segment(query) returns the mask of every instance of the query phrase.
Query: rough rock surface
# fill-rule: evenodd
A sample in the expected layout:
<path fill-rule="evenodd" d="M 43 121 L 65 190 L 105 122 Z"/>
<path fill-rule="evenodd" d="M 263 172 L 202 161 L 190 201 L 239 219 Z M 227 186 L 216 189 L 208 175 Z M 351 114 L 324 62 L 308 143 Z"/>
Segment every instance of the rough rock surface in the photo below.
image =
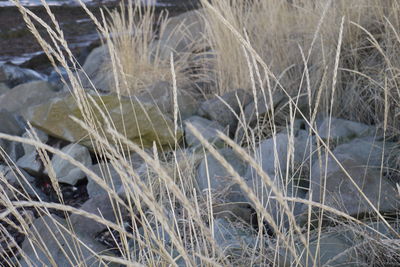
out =
<path fill-rule="evenodd" d="M 173 122 L 166 116 L 165 116 L 154 106 L 139 103 L 133 100 L 126 98 L 119 100 L 116 95 L 108 95 L 104 96 L 93 96 L 94 100 L 102 107 L 102 102 L 104 103 L 117 130 L 122 133 L 125 128 L 126 137 L 135 143 L 142 144 L 146 147 L 152 146 L 154 141 L 160 146 L 167 146 L 174 143 L 175 139 Z M 77 142 L 92 149 L 92 142 L 86 131 L 70 118 L 71 115 L 83 121 L 83 116 L 72 96 L 65 96 L 52 99 L 46 103 L 32 108 L 25 115 L 26 119 L 32 123 L 32 125 L 42 130 L 50 135 L 73 143 Z M 95 115 L 99 120 L 99 127 L 105 129 L 105 122 L 98 112 L 93 106 L 93 111 Z M 178 129 L 176 138 L 179 140 L 183 133 Z M 110 139 L 113 144 L 114 142 L 111 136 L 107 134 L 106 137 Z M 122 108 L 122 115 L 121 113 L 120 104 Z"/>
<path fill-rule="evenodd" d="M 0 96 L 0 106 L 6 109 L 11 112 L 15 112 L 22 115 L 28 108 L 45 102 L 49 99 L 57 95 L 53 86 L 51 86 L 48 82 L 44 81 L 34 81 L 19 85 L 13 88 L 6 93 Z"/>
<path fill-rule="evenodd" d="M 51 217 L 47 216 L 37 218 L 31 227 L 30 236 L 31 234 L 30 240 L 38 240 L 33 243 L 30 243 L 27 238 L 22 245 L 22 249 L 29 260 L 29 263 L 23 258 L 20 263 L 23 266 L 44 266 L 42 265 L 49 266 L 53 265 L 62 266 L 77 266 L 84 262 L 89 266 L 101 264 L 97 256 L 96 258 L 96 253 L 102 253 L 107 249 L 97 242 L 92 238 L 88 238 L 86 234 L 81 234 L 76 232 L 72 235 L 61 227 L 65 227 L 69 229 L 65 220 L 55 216 Z M 74 239 L 73 235 L 76 235 L 86 246 L 82 245 Z"/>
<path fill-rule="evenodd" d="M 39 73 L 30 69 L 25 69 L 11 64 L 3 63 L 4 64 L 0 64 L 0 82 L 5 82 L 9 87 L 13 87 L 23 83 L 26 83 L 31 81 L 40 80 L 45 80 L 46 76 Z"/>
<path fill-rule="evenodd" d="M 252 95 L 244 90 L 242 89 L 238 89 L 225 94 L 220 97 L 216 97 L 206 101 L 202 103 L 199 112 L 200 115 L 213 121 L 217 121 L 221 126 L 225 127 L 229 127 L 232 134 L 236 129 L 237 124 L 238 120 L 241 116 L 240 113 L 248 103 L 249 104 L 252 99 Z"/>
<path fill-rule="evenodd" d="M 191 123 L 201 134 L 204 138 L 218 147 L 223 145 L 223 142 L 217 136 L 217 131 L 223 132 L 224 128 L 215 121 L 211 121 L 201 117 L 197 116 L 193 116 L 184 121 L 187 123 Z M 201 145 L 201 143 L 192 133 L 186 126 L 185 128 L 185 141 L 189 147 L 197 147 Z"/>
<path fill-rule="evenodd" d="M 373 136 L 376 131 L 376 127 L 372 126 L 366 125 L 362 123 L 351 121 L 338 118 L 325 118 L 322 123 L 318 128 L 318 133 L 321 138 L 327 139 L 328 137 L 332 139 L 341 139 L 348 140 L 356 137 L 369 136 Z"/>
<path fill-rule="evenodd" d="M 239 185 L 233 182 L 231 175 L 228 172 L 211 154 L 207 154 L 200 164 L 198 170 L 196 178 L 200 191 L 208 195 L 208 190 L 210 189 L 213 195 L 218 194 L 228 202 L 244 202 L 246 199 L 241 190 Z M 224 148 L 218 151 L 231 165 L 236 170 L 240 176 L 243 176 L 247 168 L 247 164 L 237 156 L 233 150 L 228 148 Z"/>
<path fill-rule="evenodd" d="M 82 170 L 66 160 L 62 158 L 58 155 L 56 155 L 51 159 L 51 164 L 54 170 L 56 177 L 59 182 L 74 185 L 80 180 L 86 177 L 86 174 Z M 89 168 L 92 166 L 92 160 L 89 152 L 87 148 L 78 144 L 71 144 L 62 148 L 60 152 L 64 153 L 73 158 L 85 166 Z M 49 174 L 46 170 L 44 174 Z"/>

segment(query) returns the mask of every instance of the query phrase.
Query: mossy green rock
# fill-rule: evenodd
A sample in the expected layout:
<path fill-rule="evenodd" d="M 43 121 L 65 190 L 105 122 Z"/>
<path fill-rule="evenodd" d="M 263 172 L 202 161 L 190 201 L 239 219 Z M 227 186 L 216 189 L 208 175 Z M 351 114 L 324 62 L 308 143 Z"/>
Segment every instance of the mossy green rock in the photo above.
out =
<path fill-rule="evenodd" d="M 179 140 L 183 134 L 181 130 L 178 130 L 175 137 L 173 121 L 171 119 L 160 112 L 156 106 L 146 104 L 142 104 L 129 98 L 120 98 L 116 95 L 107 95 L 103 96 L 92 96 L 93 99 L 105 114 L 108 114 L 110 121 L 117 131 L 123 134 L 130 140 L 145 147 L 151 147 L 155 141 L 158 146 L 163 147 L 175 144 L 175 138 Z M 38 128 L 52 136 L 75 143 L 79 143 L 93 150 L 91 139 L 87 131 L 78 125 L 71 117 L 75 117 L 83 121 L 84 116 L 74 97 L 70 95 L 66 95 L 51 99 L 49 102 L 31 108 L 24 114 L 25 118 L 34 126 Z M 100 112 L 91 101 L 86 101 L 89 103 L 85 109 L 91 113 L 98 122 L 95 124 L 96 132 L 106 132 L 106 123 Z M 106 133 L 107 139 L 115 143 L 110 134 Z"/>

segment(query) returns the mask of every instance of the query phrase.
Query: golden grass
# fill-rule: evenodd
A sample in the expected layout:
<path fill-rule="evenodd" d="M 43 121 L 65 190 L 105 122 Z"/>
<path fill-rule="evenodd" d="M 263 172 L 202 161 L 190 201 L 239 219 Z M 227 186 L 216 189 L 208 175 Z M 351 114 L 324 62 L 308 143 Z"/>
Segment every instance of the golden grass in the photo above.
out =
<path fill-rule="evenodd" d="M 33 209 L 42 216 L 51 214 L 52 208 L 64 212 L 67 219 L 67 227 L 54 222 L 74 239 L 73 246 L 79 251 L 86 246 L 75 232 L 69 219 L 69 214 L 77 214 L 91 219 L 118 233 L 120 238 L 119 257 L 93 253 L 103 267 L 109 261 L 130 266 L 177 266 L 177 260 L 184 260 L 187 266 L 224 266 L 258 264 L 265 266 L 277 264 L 280 249 L 289 251 L 293 257 L 288 264 L 298 266 L 315 266 L 318 253 L 309 249 L 311 230 L 311 208 L 316 207 L 348 224 L 354 233 L 361 226 L 369 230 L 365 235 L 374 243 L 369 248 L 363 247 L 367 255 L 372 249 L 377 252 L 371 257 L 374 262 L 383 262 L 381 251 L 390 247 L 391 259 L 399 258 L 398 241 L 385 238 L 366 223 L 321 203 L 290 197 L 284 188 L 278 188 L 253 156 L 258 140 L 263 138 L 259 130 L 248 128 L 248 147 L 240 147 L 221 132 L 219 137 L 256 171 L 261 178 L 264 186 L 271 189 L 281 212 L 290 222 L 288 228 L 273 219 L 260 197 L 206 139 L 192 126 L 187 126 L 203 144 L 204 150 L 212 154 L 225 168 L 246 195 L 257 212 L 259 225 L 254 247 L 243 247 L 243 255 L 234 256 L 220 248 L 215 239 L 213 209 L 216 197 L 210 191 L 204 196 L 196 190 L 195 178 L 197 162 L 205 155 L 188 153 L 176 145 L 174 151 L 161 151 L 155 146 L 152 151 L 146 151 L 125 137 L 122 129 L 115 129 L 106 112 L 100 112 L 107 125 L 99 131 L 92 109 L 102 110 L 84 90 L 78 77 L 68 68 L 74 95 L 84 116 L 82 121 L 74 119 L 78 127 L 85 129 L 92 138 L 98 158 L 107 158 L 120 177 L 123 185 L 120 191 L 77 161 L 55 148 L 41 143 L 33 132 L 28 139 L 0 134 L 0 138 L 32 145 L 37 148 L 49 174 L 52 184 L 58 195 L 60 204 L 35 201 L 22 192 L 18 192 L 0 176 L 0 181 L 16 195 L 10 198 L 1 193 L 0 221 L 10 222 L 9 216 L 13 215 L 18 223 L 14 226 L 30 240 L 45 247 L 44 242 L 30 233 L 30 221 L 22 215 L 25 209 Z M 305 94 L 308 107 L 304 109 L 295 98 L 288 98 L 286 122 L 289 135 L 293 137 L 295 119 L 300 116 L 305 120 L 312 134 L 316 136 L 318 146 L 311 151 L 300 167 L 289 164 L 288 172 L 278 179 L 292 179 L 299 169 L 311 166 L 313 157 L 324 152 L 335 160 L 328 141 L 320 138 L 316 129 L 315 120 L 320 113 L 331 116 L 339 116 L 379 125 L 390 134 L 397 133 L 397 123 L 399 91 L 397 86 L 399 37 L 397 31 L 400 22 L 397 17 L 400 8 L 395 0 L 315 1 L 309 0 L 271 1 L 204 0 L 205 18 L 208 25 L 206 33 L 216 60 L 217 86 L 214 93 L 220 94 L 240 87 L 250 90 L 256 98 L 262 96 L 269 101 L 274 91 L 278 91 L 292 97 Z M 177 58 L 151 57 L 150 46 L 158 37 L 152 30 L 155 17 L 153 8 L 126 7 L 122 5 L 120 10 L 111 13 L 112 21 L 95 21 L 101 33 L 106 37 L 110 58 L 109 71 L 113 73 L 117 93 L 129 95 L 139 92 L 156 80 L 167 80 L 173 83 L 175 132 L 178 127 L 177 91 L 179 86 L 194 81 L 197 77 L 190 77 L 185 68 L 190 57 L 186 54 Z M 48 153 L 57 155 L 78 167 L 106 191 L 112 203 L 117 221 L 111 221 L 64 204 Z M 67 61 L 75 62 L 56 22 L 53 29 L 15 1 L 28 26 L 53 62 L 67 68 Z M 303 203 L 309 206 L 308 224 L 298 225 L 290 207 L 293 202 Z M 13 248 L 11 257 L 0 255 L 0 259 L 12 265 L 12 256 L 26 257 L 5 228 L 0 227 L 0 238 L 6 237 Z M 356 188 L 372 207 L 380 221 L 395 233 L 384 216 L 369 201 L 347 172 L 342 169 Z M 47 44 L 35 28 L 31 20 L 37 21 L 47 29 L 55 43 Z M 137 153 L 145 162 L 141 172 L 133 168 L 127 151 Z M 132 229 L 127 229 L 121 214 L 122 209 L 128 210 Z M 263 227 L 265 221 L 274 229 L 275 237 L 265 235 Z M 321 213 L 320 222 L 313 233 L 318 239 L 324 232 Z M 273 138 L 279 130 L 272 118 L 272 124 L 266 124 Z M 69 258 L 71 265 L 86 265 L 79 256 Z M 293 144 L 289 142 L 288 163 L 293 157 Z M 164 16 L 160 21 L 162 31 L 167 26 Z M 61 46 L 67 51 L 68 59 L 63 56 Z M 171 238 L 168 244 L 164 241 L 165 234 Z M 305 250 L 299 251 L 297 244 L 302 244 Z M 113 136 L 113 143 L 104 136 Z M 49 256 L 54 266 L 58 264 Z M 246 128 L 246 121 L 239 121 Z"/>

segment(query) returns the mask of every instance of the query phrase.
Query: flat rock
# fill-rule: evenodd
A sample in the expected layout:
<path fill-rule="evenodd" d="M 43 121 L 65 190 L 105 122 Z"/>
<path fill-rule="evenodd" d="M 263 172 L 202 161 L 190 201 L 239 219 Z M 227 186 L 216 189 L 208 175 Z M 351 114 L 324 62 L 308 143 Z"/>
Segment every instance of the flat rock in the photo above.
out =
<path fill-rule="evenodd" d="M 28 259 L 21 259 L 20 264 L 22 266 L 51 266 L 55 264 L 58 266 L 78 266 L 83 264 L 89 266 L 98 266 L 102 265 L 98 256 L 106 251 L 106 248 L 92 238 L 87 237 L 87 235 L 79 233 L 74 229 L 73 233 L 67 230 L 69 228 L 65 220 L 54 216 L 44 216 L 36 219 L 31 227 L 29 232 L 30 236 L 22 244 L 22 249 Z M 85 244 L 85 246 L 76 240 L 75 237 Z M 28 241 L 33 241 L 32 243 Z"/>
<path fill-rule="evenodd" d="M 13 113 L 17 113 L 22 115 L 28 108 L 49 101 L 47 100 L 55 96 L 58 94 L 54 91 L 54 87 L 45 81 L 34 81 L 22 84 L 21 84 L 13 88 L 6 93 L 0 96 L 0 106 L 5 109 Z"/>
<path fill-rule="evenodd" d="M 86 177 L 86 174 L 82 170 L 66 160 L 57 155 L 53 155 L 55 156 L 51 160 L 51 164 L 55 172 L 56 177 L 59 182 L 74 185 L 80 180 Z M 92 166 L 92 160 L 88 149 L 82 145 L 76 144 L 69 144 L 61 149 L 61 152 L 66 154 L 73 158 L 85 166 L 89 168 Z M 47 169 L 44 173 L 48 175 Z"/>
<path fill-rule="evenodd" d="M 116 129 L 122 133 L 125 128 L 126 137 L 130 140 L 145 147 L 151 147 L 154 142 L 161 147 L 166 147 L 175 143 L 175 138 L 179 140 L 182 136 L 182 132 L 179 128 L 175 137 L 174 132 L 174 126 L 172 120 L 163 114 L 154 106 L 146 104 L 142 104 L 128 98 L 123 98 L 119 99 L 117 95 L 112 94 L 103 96 L 92 96 L 98 105 L 107 110 Z M 71 115 L 83 121 L 83 116 L 73 97 L 69 95 L 61 97 L 53 98 L 46 103 L 31 108 L 25 115 L 26 119 L 35 127 L 54 137 L 74 143 L 79 143 L 93 150 L 92 142 L 86 131 L 70 118 Z M 104 128 L 106 124 L 98 112 L 93 106 L 93 112 L 99 122 L 98 127 L 106 132 Z M 114 144 L 114 139 L 108 134 L 105 136 Z"/>
<path fill-rule="evenodd" d="M 200 115 L 213 121 L 217 121 L 221 126 L 226 127 L 228 126 L 231 133 L 235 131 L 237 126 L 238 120 L 241 116 L 241 110 L 244 110 L 244 107 L 249 104 L 252 99 L 252 95 L 241 88 L 233 91 L 226 93 L 220 97 L 215 97 L 202 103 L 199 112 Z"/>

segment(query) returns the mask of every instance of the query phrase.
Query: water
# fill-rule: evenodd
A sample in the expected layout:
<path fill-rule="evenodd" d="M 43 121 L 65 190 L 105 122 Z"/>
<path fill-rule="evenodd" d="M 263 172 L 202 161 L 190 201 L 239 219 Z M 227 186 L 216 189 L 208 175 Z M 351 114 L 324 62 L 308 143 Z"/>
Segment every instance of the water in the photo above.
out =
<path fill-rule="evenodd" d="M 177 3 L 178 2 L 185 2 L 185 0 L 178 1 L 174 0 L 173 1 L 169 0 L 141 0 L 142 4 L 145 4 L 154 3 L 155 6 L 171 6 Z M 79 2 L 75 0 L 46 0 L 46 3 L 51 6 L 72 5 L 79 5 Z M 38 6 L 42 5 L 41 1 L 39 0 L 20 0 L 20 3 L 25 6 Z M 108 2 L 115 2 L 115 0 L 81 0 L 85 3 L 90 5 L 93 4 L 99 5 Z M 9 0 L 0 0 L 0 7 L 14 6 L 14 3 Z"/>

